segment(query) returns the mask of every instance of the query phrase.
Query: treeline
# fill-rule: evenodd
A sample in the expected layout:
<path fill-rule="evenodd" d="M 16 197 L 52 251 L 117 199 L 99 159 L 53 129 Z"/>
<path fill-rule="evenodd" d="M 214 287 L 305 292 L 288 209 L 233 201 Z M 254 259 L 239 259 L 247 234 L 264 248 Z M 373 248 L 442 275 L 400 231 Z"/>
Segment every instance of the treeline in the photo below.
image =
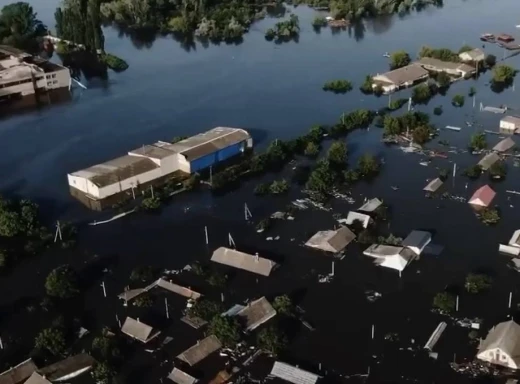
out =
<path fill-rule="evenodd" d="M 4 6 L 0 12 L 0 40 L 1 44 L 12 46 L 32 53 L 36 53 L 39 47 L 38 38 L 47 34 L 47 27 L 39 20 L 31 5 L 24 2 L 18 2 Z"/>

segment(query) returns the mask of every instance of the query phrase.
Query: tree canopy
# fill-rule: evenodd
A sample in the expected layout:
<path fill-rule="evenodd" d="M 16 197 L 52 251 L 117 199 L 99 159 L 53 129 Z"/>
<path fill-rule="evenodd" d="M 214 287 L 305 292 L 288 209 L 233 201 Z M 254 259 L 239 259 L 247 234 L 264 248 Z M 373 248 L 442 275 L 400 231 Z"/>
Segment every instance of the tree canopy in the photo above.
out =
<path fill-rule="evenodd" d="M 509 65 L 501 64 L 500 65 L 496 65 L 493 69 L 492 76 L 492 81 L 495 83 L 508 83 L 512 82 L 515 76 L 516 76 L 517 70 Z"/>
<path fill-rule="evenodd" d="M 75 296 L 79 293 L 78 284 L 78 280 L 76 272 L 68 265 L 63 265 L 50 272 L 46 279 L 45 288 L 48 295 L 59 298 L 70 298 Z"/>
<path fill-rule="evenodd" d="M 406 51 L 402 50 L 394 52 L 390 55 L 390 67 L 391 69 L 395 69 L 403 67 L 408 65 L 411 61 L 411 59 L 409 55 Z"/>
<path fill-rule="evenodd" d="M 0 12 L 0 39 L 3 44 L 10 45 L 22 49 L 26 49 L 31 51 L 37 46 L 36 37 L 42 36 L 47 33 L 47 28 L 38 18 L 31 5 L 25 2 L 17 2 L 4 6 Z"/>
<path fill-rule="evenodd" d="M 66 345 L 64 333 L 58 328 L 48 328 L 41 331 L 37 336 L 35 340 L 35 347 L 40 350 L 46 351 L 55 356 L 61 355 L 65 351 Z"/>
<path fill-rule="evenodd" d="M 258 346 L 262 349 L 266 351 L 275 357 L 286 347 L 288 342 L 287 338 L 277 327 L 273 326 L 269 326 L 269 327 L 262 329 L 259 333 L 257 338 Z"/>
<path fill-rule="evenodd" d="M 240 329 L 240 325 L 235 317 L 227 316 L 222 316 L 219 314 L 214 316 L 209 325 L 209 332 L 214 335 L 220 340 L 222 344 L 229 347 L 233 347 L 239 342 L 241 338 Z"/>

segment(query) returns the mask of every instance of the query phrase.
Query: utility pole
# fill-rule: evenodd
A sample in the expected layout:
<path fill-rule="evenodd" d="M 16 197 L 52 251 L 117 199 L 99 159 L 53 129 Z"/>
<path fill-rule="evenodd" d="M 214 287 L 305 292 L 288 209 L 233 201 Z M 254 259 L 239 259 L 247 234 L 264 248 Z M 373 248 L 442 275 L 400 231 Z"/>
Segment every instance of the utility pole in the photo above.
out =
<path fill-rule="evenodd" d="M 244 203 L 244 208 L 245 220 L 247 221 L 252 218 L 252 215 L 247 205 L 247 203 Z"/>
<path fill-rule="evenodd" d="M 231 235 L 231 233 L 229 233 L 228 236 L 228 240 L 230 247 L 236 248 L 235 242 L 234 241 Z"/>
<path fill-rule="evenodd" d="M 60 241 L 62 241 L 62 237 L 61 226 L 59 221 L 57 221 L 56 224 L 56 231 L 54 241 L 55 244 L 59 236 Z"/>
<path fill-rule="evenodd" d="M 154 194 L 153 185 L 150 185 L 151 195 L 152 198 L 154 198 Z"/>
<path fill-rule="evenodd" d="M 135 201 L 136 196 L 135 198 L 135 192 L 134 188 L 136 187 L 132 186 L 131 189 L 133 198 Z"/>
<path fill-rule="evenodd" d="M 204 229 L 205 233 L 205 237 L 206 245 L 210 244 L 209 243 L 208 232 L 207 226 L 205 226 Z"/>
<path fill-rule="evenodd" d="M 107 297 L 106 293 L 106 289 L 104 281 L 103 281 L 100 286 L 102 287 L 104 296 L 105 298 Z"/>
<path fill-rule="evenodd" d="M 168 305 L 167 298 L 165 298 L 165 307 L 166 315 L 167 319 L 171 318 L 169 316 L 169 310 Z"/>
<path fill-rule="evenodd" d="M 374 340 L 375 334 L 375 326 L 373 323 L 372 328 L 371 336 L 372 334 L 372 340 Z"/>
<path fill-rule="evenodd" d="M 512 303 L 512 290 L 509 295 L 509 306 L 508 304 L 509 309 L 511 309 Z"/>
<path fill-rule="evenodd" d="M 457 295 L 456 300 L 456 312 L 458 312 L 459 308 L 459 295 Z"/>

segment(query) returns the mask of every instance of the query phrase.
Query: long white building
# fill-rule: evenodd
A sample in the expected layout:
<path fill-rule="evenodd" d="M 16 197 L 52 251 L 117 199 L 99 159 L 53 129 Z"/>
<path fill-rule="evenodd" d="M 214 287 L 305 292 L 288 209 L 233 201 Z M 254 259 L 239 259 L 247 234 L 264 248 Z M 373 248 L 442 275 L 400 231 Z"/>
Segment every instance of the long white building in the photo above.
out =
<path fill-rule="evenodd" d="M 145 145 L 129 152 L 124 156 L 68 174 L 68 183 L 74 192 L 79 192 L 91 200 L 101 200 L 115 195 L 161 179 L 180 171 L 188 174 L 192 174 L 210 167 L 241 153 L 252 147 L 253 142 L 249 133 L 243 129 L 224 127 L 218 127 L 209 131 L 172 144 L 160 141 L 151 145 Z"/>

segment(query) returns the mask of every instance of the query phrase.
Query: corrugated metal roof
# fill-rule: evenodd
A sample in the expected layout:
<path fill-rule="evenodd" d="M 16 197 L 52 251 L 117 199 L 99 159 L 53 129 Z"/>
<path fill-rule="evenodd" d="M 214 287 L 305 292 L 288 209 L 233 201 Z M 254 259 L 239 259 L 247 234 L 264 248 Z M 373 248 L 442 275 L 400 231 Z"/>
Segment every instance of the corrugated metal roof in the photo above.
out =
<path fill-rule="evenodd" d="M 334 253 L 341 252 L 351 242 L 356 238 L 355 234 L 346 227 L 342 226 L 337 230 L 319 231 L 308 240 L 305 244 L 307 246 L 325 251 Z"/>
<path fill-rule="evenodd" d="M 48 379 L 52 381 L 59 380 L 65 376 L 73 374 L 86 368 L 89 368 L 93 366 L 96 360 L 91 356 L 85 353 L 84 353 L 69 357 L 56 363 L 49 365 L 37 371 Z"/>
<path fill-rule="evenodd" d="M 276 361 L 274 364 L 271 373 L 271 375 L 289 382 L 295 384 L 315 384 L 320 377 L 317 375 L 301 369 L 285 363 Z"/>
<path fill-rule="evenodd" d="M 157 159 L 162 159 L 171 156 L 175 155 L 176 153 L 166 148 L 153 145 L 145 145 L 129 152 L 130 155 L 134 154 L 150 158 Z"/>
<path fill-rule="evenodd" d="M 138 340 L 142 342 L 146 342 L 150 340 L 154 335 L 152 335 L 153 329 L 152 327 L 148 325 L 134 319 L 130 317 L 127 317 L 121 329 L 121 331 L 129 336 Z"/>
<path fill-rule="evenodd" d="M 500 160 L 500 158 L 498 154 L 494 152 L 487 154 L 478 162 L 478 164 L 483 170 L 487 170 L 495 163 Z"/>
<path fill-rule="evenodd" d="M 212 261 L 245 270 L 265 276 L 269 276 L 272 271 L 277 265 L 274 261 L 260 257 L 256 255 L 252 255 L 232 249 L 225 247 L 221 247 L 214 251 L 211 260 Z"/>
<path fill-rule="evenodd" d="M 443 185 L 443 181 L 438 178 L 435 179 L 429 182 L 423 190 L 426 191 L 431 192 L 435 192 Z"/>
<path fill-rule="evenodd" d="M 493 150 L 500 152 L 504 152 L 507 151 L 515 146 L 515 142 L 510 138 L 509 137 L 502 140 L 493 147 Z"/>
<path fill-rule="evenodd" d="M 20 383 L 24 381 L 31 376 L 32 373 L 36 371 L 37 367 L 32 359 L 27 359 L 19 364 L 5 371 L 0 374 L 0 384 L 16 384 Z"/>
<path fill-rule="evenodd" d="M 191 366 L 193 366 L 221 348 L 222 346 L 218 338 L 214 335 L 210 335 L 196 344 L 186 350 L 177 356 L 177 358 L 185 362 Z"/>
<path fill-rule="evenodd" d="M 198 380 L 192 376 L 182 371 L 175 367 L 168 377 L 168 379 L 169 379 L 178 384 L 195 384 Z"/>
<path fill-rule="evenodd" d="M 272 318 L 276 315 L 276 311 L 265 297 L 259 299 L 250 303 L 237 313 L 237 316 L 241 318 L 245 323 L 245 327 L 246 331 L 251 331 Z"/>
<path fill-rule="evenodd" d="M 157 280 L 157 286 L 158 286 L 169 291 L 180 295 L 190 299 L 195 299 L 195 300 L 201 297 L 202 295 L 201 294 L 190 289 L 160 278 L 160 279 Z"/>

